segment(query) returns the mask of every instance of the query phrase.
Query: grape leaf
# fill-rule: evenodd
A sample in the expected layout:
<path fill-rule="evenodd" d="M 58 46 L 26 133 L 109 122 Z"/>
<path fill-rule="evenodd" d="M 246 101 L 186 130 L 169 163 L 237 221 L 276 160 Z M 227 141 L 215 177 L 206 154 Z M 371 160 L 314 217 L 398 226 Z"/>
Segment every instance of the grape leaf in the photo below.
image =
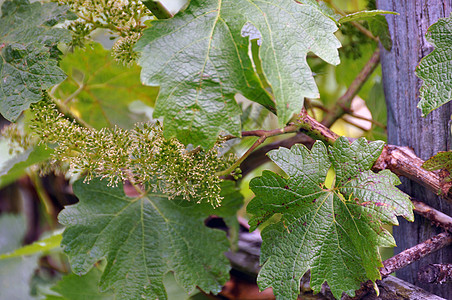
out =
<path fill-rule="evenodd" d="M 101 293 L 99 290 L 98 284 L 102 274 L 102 272 L 98 267 L 94 267 L 86 274 L 82 276 L 75 274 L 70 274 L 65 276 L 52 287 L 51 290 L 59 295 L 47 295 L 46 300 L 83 300 L 87 299 L 104 300 L 115 299 L 114 294 L 110 293 Z"/>
<path fill-rule="evenodd" d="M 89 124 L 98 129 L 115 125 L 124 128 L 131 128 L 135 123 L 146 121 L 145 116 L 132 113 L 129 109 L 130 103 L 139 100 L 149 106 L 153 106 L 159 89 L 142 85 L 139 79 L 140 69 L 137 65 L 126 67 L 114 61 L 110 51 L 105 50 L 99 43 L 92 43 L 84 49 L 76 49 L 74 53 L 68 54 L 59 64 L 69 77 L 57 87 L 55 94 L 61 99 L 65 99 L 70 109 L 77 112 L 80 117 Z"/>
<path fill-rule="evenodd" d="M 427 115 L 432 111 L 446 103 L 452 99 L 452 17 L 440 19 L 428 29 L 426 36 L 427 40 L 436 47 L 434 51 L 422 59 L 419 65 L 416 69 L 416 75 L 423 80 L 423 84 L 420 90 L 420 100 L 417 107 L 421 109 L 423 117 Z"/>
<path fill-rule="evenodd" d="M 336 21 L 342 17 L 341 15 L 336 13 L 328 4 L 323 1 L 311 0 L 296 0 L 300 3 L 310 5 L 317 9 L 325 15 L 331 19 L 338 25 L 341 25 Z"/>
<path fill-rule="evenodd" d="M 19 154 L 4 162 L 4 163 L 0 168 L 0 188 L 4 187 L 25 175 L 30 167 L 38 163 L 43 162 L 49 159 L 54 150 L 44 145 L 39 145 L 25 151 Z"/>
<path fill-rule="evenodd" d="M 435 156 L 433 156 L 423 163 L 422 167 L 426 170 L 429 171 L 433 171 L 441 169 L 446 169 L 452 171 L 452 151 L 440 151 L 442 152 L 438 152 Z"/>
<path fill-rule="evenodd" d="M 390 11 L 380 10 L 372 10 L 370 11 L 360 11 L 355 13 L 349 14 L 339 19 L 338 22 L 341 23 L 356 21 L 372 18 L 378 15 L 387 14 L 399 15 L 399 13 Z"/>
<path fill-rule="evenodd" d="M 381 15 L 377 15 L 372 18 L 367 20 L 368 25 L 370 30 L 374 36 L 379 37 L 380 42 L 387 51 L 391 51 L 392 47 L 392 41 L 391 36 L 389 31 L 389 27 L 387 21 L 385 17 Z"/>
<path fill-rule="evenodd" d="M 13 251 L 1 254 L 0 255 L 0 260 L 8 258 L 24 256 L 28 256 L 47 252 L 56 248 L 60 248 L 60 244 L 62 239 L 62 230 L 58 230 L 53 232 L 50 236 L 46 237 L 32 243 L 33 244 L 26 245 L 16 249 Z"/>
<path fill-rule="evenodd" d="M 324 144 L 317 141 L 310 151 L 303 145 L 295 145 L 290 149 L 282 148 L 270 152 L 269 156 L 289 177 L 285 178 L 268 170 L 250 182 L 250 186 L 256 196 L 247 207 L 247 211 L 253 215 L 250 224 L 253 229 L 276 213 L 282 214 L 281 219 L 278 223 L 265 227 L 262 232 L 263 241 L 261 259 L 263 265 L 258 278 L 258 284 L 261 289 L 272 287 L 277 299 L 296 299 L 300 288 L 300 280 L 305 271 L 311 270 L 311 286 L 315 292 L 320 291 L 322 284 L 326 281 L 335 297 L 339 299 L 343 291 L 352 296 L 362 282 L 368 279 L 375 281 L 380 275 L 378 268 L 382 265 L 378 247 L 396 245 L 393 237 L 383 228 L 381 224 L 397 224 L 397 214 L 413 221 L 412 205 L 408 196 L 394 186 L 401 183 L 397 176 L 386 170 L 376 174 L 369 170 L 383 149 L 383 142 L 368 142 L 362 138 L 350 145 L 346 138 L 339 138 L 328 151 Z M 331 187 L 324 185 L 329 168 L 334 167 L 336 174 L 335 184 Z"/>
<path fill-rule="evenodd" d="M 72 19 L 76 16 L 69 12 L 66 5 L 60 6 L 56 3 L 43 3 L 35 2 L 30 4 L 28 0 L 6 0 L 2 6 L 2 15 L 0 20 L 0 113 L 8 120 L 15 121 L 22 112 L 29 107 L 31 103 L 39 102 L 42 98 L 42 94 L 44 90 L 64 80 L 66 76 L 62 70 L 57 66 L 58 51 L 57 46 L 59 42 L 68 42 L 72 39 L 69 30 L 51 27 L 67 19 Z"/>
<path fill-rule="evenodd" d="M 63 236 L 62 245 L 69 256 L 73 272 L 85 275 L 97 261 L 106 258 L 107 265 L 100 281 L 101 290 L 114 289 L 119 299 L 167 299 L 163 283 L 163 276 L 170 271 L 174 272 L 176 279 L 186 292 L 191 293 L 198 287 L 207 292 L 218 293 L 228 278 L 229 264 L 223 253 L 228 250 L 225 232 L 210 229 L 204 226 L 205 213 L 199 211 L 196 204 L 181 206 L 177 205 L 177 201 L 170 201 L 167 196 L 154 191 L 137 198 L 129 198 L 124 194 L 122 186 L 110 187 L 105 183 L 94 179 L 88 186 L 79 181 L 74 184 L 74 192 L 81 202 L 63 210 L 59 217 L 60 222 L 67 226 Z"/>
<path fill-rule="evenodd" d="M 139 63 L 143 68 L 141 76 L 143 83 L 150 85 L 160 85 L 161 89 L 156 106 L 155 117 L 163 116 L 166 136 L 175 136 L 184 143 L 211 147 L 220 132 L 240 136 L 240 110 L 234 98 L 234 94 L 241 93 L 246 97 L 271 109 L 273 104 L 258 79 L 248 54 L 249 44 L 248 38 L 241 35 L 244 26 L 249 22 L 260 31 L 262 43 L 260 53 L 264 73 L 273 90 L 280 126 L 285 125 L 295 113 L 299 113 L 303 105 L 304 97 L 319 98 L 318 90 L 306 59 L 307 52 L 312 52 L 331 64 L 339 64 L 337 48 L 341 45 L 333 33 L 337 30 L 335 23 L 317 9 L 309 5 L 299 4 L 291 0 L 264 1 L 260 0 L 193 0 L 187 9 L 170 20 L 161 20 L 153 22 L 153 26 L 146 30 L 136 46 L 136 50 L 141 52 Z"/>
<path fill-rule="evenodd" d="M 424 162 L 422 166 L 425 170 L 429 171 L 433 171 L 440 170 L 438 173 L 440 180 L 440 191 L 438 191 L 438 194 L 447 195 L 452 186 L 452 151 L 441 151 Z"/>

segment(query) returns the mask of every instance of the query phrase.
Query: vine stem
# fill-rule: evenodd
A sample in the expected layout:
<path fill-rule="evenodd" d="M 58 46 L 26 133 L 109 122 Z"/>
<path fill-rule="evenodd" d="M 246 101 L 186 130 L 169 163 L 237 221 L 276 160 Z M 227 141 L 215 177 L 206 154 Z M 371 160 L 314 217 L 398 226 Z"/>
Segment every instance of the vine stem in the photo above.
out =
<path fill-rule="evenodd" d="M 346 114 L 354 118 L 362 120 L 367 121 L 385 130 L 386 132 L 387 128 L 384 124 L 374 120 L 370 118 L 365 117 L 360 115 L 358 115 L 353 112 L 349 112 Z"/>
<path fill-rule="evenodd" d="M 339 137 L 339 136 L 309 115 L 305 109 L 303 109 L 297 118 L 295 122 L 281 129 L 267 130 L 262 130 L 246 131 L 242 132 L 242 137 L 253 136 L 259 137 L 257 141 L 233 164 L 227 169 L 216 173 L 217 176 L 225 176 L 230 174 L 258 147 L 265 142 L 265 140 L 269 137 L 275 136 L 288 133 L 303 132 L 307 135 L 315 139 L 320 139 L 331 146 Z M 236 137 L 230 136 L 225 136 L 226 140 Z"/>
<path fill-rule="evenodd" d="M 348 124 L 351 125 L 364 132 L 369 132 L 370 130 L 371 129 L 367 129 L 360 125 L 347 118 L 342 118 L 343 121 Z"/>
<path fill-rule="evenodd" d="M 354 112 L 350 109 L 352 100 L 360 90 L 365 83 L 370 77 L 373 72 L 379 64 L 380 60 L 380 50 L 378 46 L 369 60 L 363 68 L 350 85 L 346 92 L 337 100 L 335 107 L 327 112 L 321 123 L 326 126 L 329 127 L 345 113 L 351 114 Z"/>
<path fill-rule="evenodd" d="M 339 135 L 334 132 L 327 127 L 323 124 L 319 122 L 312 117 L 308 115 L 305 109 L 303 109 L 299 116 L 298 121 L 300 124 L 300 129 L 299 131 L 309 136 L 315 140 L 319 139 L 326 143 L 326 144 L 333 145 L 335 141 L 339 138 Z"/>
<path fill-rule="evenodd" d="M 45 188 L 42 183 L 41 179 L 38 174 L 34 172 L 30 172 L 29 177 L 31 181 L 35 188 L 35 190 L 39 198 L 42 202 L 44 205 L 47 215 L 46 213 L 46 218 L 48 222 L 52 229 L 56 228 L 56 224 L 55 220 L 57 213 L 56 213 L 51 200 Z"/>
<path fill-rule="evenodd" d="M 451 233 L 452 233 L 452 217 L 449 216 L 429 206 L 423 202 L 412 199 L 411 200 L 415 207 L 414 211 L 420 215 L 428 219 L 435 225 L 443 228 Z"/>
<path fill-rule="evenodd" d="M 233 164 L 227 169 L 216 173 L 217 176 L 225 176 L 231 174 L 235 169 L 239 167 L 242 162 L 258 147 L 265 142 L 265 140 L 269 137 L 275 136 L 288 133 L 293 133 L 298 131 L 301 125 L 298 121 L 291 124 L 281 129 L 267 130 L 262 130 L 246 131 L 242 132 L 242 137 L 254 136 L 259 137 L 255 143 Z M 231 136 L 227 136 L 226 139 L 235 138 Z"/>
<path fill-rule="evenodd" d="M 350 22 L 350 23 L 365 35 L 371 39 L 377 42 L 379 42 L 379 38 L 374 36 L 371 31 L 370 31 L 363 26 L 359 23 L 355 21 Z M 327 1 L 330 6 L 339 14 L 342 16 L 346 16 L 347 14 L 341 9 L 331 1 Z"/>
<path fill-rule="evenodd" d="M 382 279 L 389 276 L 390 274 L 407 266 L 414 262 L 451 244 L 452 242 L 452 234 L 448 232 L 443 232 L 423 242 L 403 251 L 396 255 L 384 261 L 383 266 L 380 270 L 380 272 Z M 367 295 L 370 290 L 374 289 L 374 285 L 370 280 L 362 283 L 361 288 L 355 291 L 356 297 L 354 298 L 347 296 L 342 297 L 343 300 L 354 299 L 361 299 L 362 297 Z"/>
<path fill-rule="evenodd" d="M 405 250 L 394 256 L 388 259 L 383 262 L 384 267 L 381 268 L 380 272 L 383 278 L 400 269 L 432 253 L 437 251 L 446 246 L 452 243 L 452 234 L 448 232 L 443 232 L 417 245 Z"/>

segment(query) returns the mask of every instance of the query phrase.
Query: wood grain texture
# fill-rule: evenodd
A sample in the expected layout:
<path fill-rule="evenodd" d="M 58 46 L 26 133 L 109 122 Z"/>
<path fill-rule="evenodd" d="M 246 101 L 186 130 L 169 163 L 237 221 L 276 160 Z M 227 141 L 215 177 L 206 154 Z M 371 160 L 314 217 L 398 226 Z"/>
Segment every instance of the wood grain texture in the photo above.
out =
<path fill-rule="evenodd" d="M 451 141 L 447 139 L 447 124 L 452 112 L 452 107 L 450 103 L 434 111 L 425 118 L 421 118 L 421 111 L 416 107 L 419 100 L 419 89 L 423 83 L 417 78 L 414 71 L 421 58 L 433 51 L 433 46 L 426 41 L 425 37 L 428 27 L 440 18 L 448 17 L 452 10 L 452 0 L 377 0 L 378 9 L 389 10 L 399 12 L 400 16 L 386 16 L 393 41 L 393 47 L 391 51 L 387 51 L 382 48 L 381 59 L 383 75 L 383 80 L 388 111 L 388 144 L 410 146 L 418 156 L 425 160 L 439 151 L 445 151 L 451 147 Z M 443 231 L 431 225 L 429 221 L 417 215 L 414 223 L 409 223 L 400 219 L 400 226 L 394 228 L 394 233 L 398 246 L 395 250 L 397 254 Z M 416 275 L 420 264 L 424 265 L 430 263 L 446 263 L 452 261 L 452 250 L 450 246 L 398 271 L 397 276 L 447 299 L 452 299 L 452 284 L 446 284 L 439 286 L 419 282 Z M 452 206 L 418 184 L 403 178 L 401 189 L 414 197 L 447 214 L 452 216 Z"/>

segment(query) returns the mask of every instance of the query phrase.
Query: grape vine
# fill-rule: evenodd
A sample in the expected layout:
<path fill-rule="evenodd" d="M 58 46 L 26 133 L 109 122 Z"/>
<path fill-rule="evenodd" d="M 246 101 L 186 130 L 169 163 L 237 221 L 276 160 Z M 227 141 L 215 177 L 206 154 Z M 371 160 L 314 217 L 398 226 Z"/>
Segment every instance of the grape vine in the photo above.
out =
<path fill-rule="evenodd" d="M 174 16 L 159 2 L 123 0 L 54 0 L 43 4 L 26 0 L 5 0 L 0 21 L 0 114 L 13 123 L 2 128 L 2 138 L 9 141 L 11 159 L 0 170 L 0 187 L 24 175 L 30 177 L 49 215 L 55 215 L 51 200 L 37 176 L 52 173 L 69 179 L 78 203 L 64 208 L 57 217 L 65 232 L 55 234 L 57 242 L 42 241 L 45 251 L 61 245 L 73 272 L 83 276 L 66 275 L 51 289 L 63 298 L 75 287 L 95 281 L 86 291 L 94 298 L 142 299 L 169 299 L 166 276 L 171 273 L 184 293 L 220 293 L 229 277 L 231 255 L 240 247 L 238 215 L 244 198 L 238 190 L 242 179 L 240 166 L 249 165 L 250 185 L 242 188 L 242 193 L 248 194 L 246 210 L 251 231 L 261 229 L 260 270 L 256 282 L 261 290 L 271 287 L 276 299 L 298 299 L 302 277 L 309 273 L 311 292 L 320 293 L 325 282 L 335 298 L 354 295 L 368 279 L 378 291 L 376 281 L 383 277 L 381 247 L 395 247 L 395 240 L 385 226 L 398 226 L 398 215 L 412 222 L 414 206 L 409 196 L 398 189 L 399 180 L 383 157 L 387 154 L 384 142 L 341 136 L 330 129 L 334 124 L 344 136 L 351 127 L 365 137 L 386 136 L 384 97 L 378 67 L 380 56 L 379 41 L 389 52 L 392 44 L 384 15 L 397 13 L 375 9 L 374 0 L 350 13 L 332 1 L 298 0 L 192 0 Z M 450 43 L 439 42 L 439 35 L 448 30 L 451 20 L 447 17 L 429 29 L 429 37 L 439 47 L 420 64 L 416 73 L 426 81 L 438 85 L 442 96 L 450 88 L 436 79 L 450 73 L 450 59 L 442 71 L 432 77 L 426 68 L 439 53 L 450 50 Z M 442 194 L 447 197 L 450 187 L 450 164 L 443 156 L 430 160 L 430 170 L 447 167 L 448 176 L 442 176 Z M 437 103 L 427 103 L 432 90 L 424 85 L 421 106 L 425 114 L 450 100 L 446 97 Z M 354 107 L 359 97 L 364 98 L 373 115 L 359 115 Z M 216 218 L 223 218 L 227 233 L 207 227 Z M 0 260 L 18 256 L 0 245 Z M 258 166 L 271 160 L 273 171 L 256 172 Z M 347 74 L 335 76 L 332 72 L 341 61 Z M 135 118 L 149 120 L 129 126 Z M 106 53 L 111 54 L 115 60 L 102 57 Z"/>

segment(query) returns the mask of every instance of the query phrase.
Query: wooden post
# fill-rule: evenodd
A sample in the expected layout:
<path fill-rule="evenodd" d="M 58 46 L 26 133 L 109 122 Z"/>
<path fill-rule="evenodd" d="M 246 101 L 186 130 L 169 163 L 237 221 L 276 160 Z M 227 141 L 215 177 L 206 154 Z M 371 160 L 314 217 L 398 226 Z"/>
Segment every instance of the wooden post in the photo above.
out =
<path fill-rule="evenodd" d="M 448 133 L 448 122 L 452 113 L 452 103 L 447 104 L 433 112 L 425 118 L 421 117 L 421 111 L 416 107 L 419 100 L 419 89 L 423 82 L 415 76 L 415 69 L 421 58 L 431 52 L 434 48 L 425 40 L 425 35 L 429 26 L 436 22 L 439 18 L 448 17 L 452 11 L 452 0 L 377 0 L 378 9 L 395 11 L 401 14 L 387 16 L 390 31 L 393 42 L 392 51 L 387 51 L 382 48 L 381 60 L 385 93 L 388 110 L 388 144 L 410 146 L 418 156 L 425 160 L 438 152 L 450 149 L 452 145 Z M 419 282 L 417 276 L 420 265 L 447 263 L 452 262 L 452 247 L 447 247 L 397 272 L 397 277 L 405 280 L 447 299 L 452 299 L 452 284 L 437 285 Z M 415 223 L 410 223 L 400 219 L 400 226 L 394 227 L 394 235 L 398 246 L 394 251 L 398 253 L 438 234 L 442 230 L 430 224 L 428 220 L 416 214 Z M 432 193 L 417 184 L 403 178 L 401 189 L 415 198 L 447 214 L 452 216 L 452 206 Z"/>

